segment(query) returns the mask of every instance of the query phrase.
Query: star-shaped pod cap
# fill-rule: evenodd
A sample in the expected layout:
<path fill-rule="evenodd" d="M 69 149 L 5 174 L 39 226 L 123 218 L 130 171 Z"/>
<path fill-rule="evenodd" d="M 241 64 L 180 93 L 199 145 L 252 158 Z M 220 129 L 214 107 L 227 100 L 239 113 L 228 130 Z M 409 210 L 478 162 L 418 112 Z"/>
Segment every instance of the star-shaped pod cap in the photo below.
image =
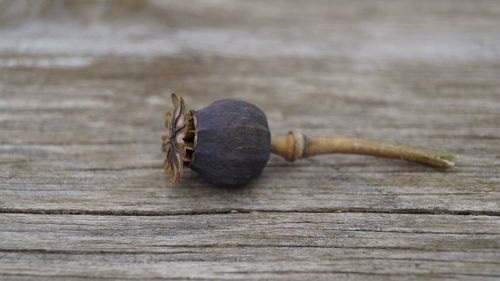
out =
<path fill-rule="evenodd" d="M 188 121 L 184 101 L 182 97 L 178 98 L 176 94 L 172 94 L 171 97 L 174 108 L 173 113 L 171 110 L 165 114 L 165 126 L 168 130 L 167 135 L 162 136 L 162 151 L 165 153 L 165 157 L 163 165 L 165 174 L 170 174 L 169 184 L 174 184 L 180 181 L 182 173 L 184 161 L 186 154 L 185 142 L 184 139 L 188 130 Z"/>

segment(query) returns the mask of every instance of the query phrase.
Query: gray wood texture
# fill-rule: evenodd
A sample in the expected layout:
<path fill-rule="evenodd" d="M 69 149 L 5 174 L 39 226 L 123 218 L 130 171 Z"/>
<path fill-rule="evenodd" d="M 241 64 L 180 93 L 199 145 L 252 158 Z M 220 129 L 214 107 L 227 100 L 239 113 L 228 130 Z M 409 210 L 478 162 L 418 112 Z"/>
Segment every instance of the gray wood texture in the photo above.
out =
<path fill-rule="evenodd" d="M 500 269 L 500 1 L 425 0 L 420 1 L 193 1 L 0 1 L 0 280 L 133 279 L 155 279 L 388 280 L 499 280 Z M 291 163 L 273 155 L 261 178 L 241 190 L 212 187 L 187 168 L 179 185 L 168 187 L 161 166 L 160 136 L 164 133 L 163 114 L 170 106 L 170 92 L 183 95 L 189 108 L 199 109 L 221 98 L 240 98 L 256 104 L 266 112 L 274 136 L 294 129 L 310 135 L 368 137 L 448 150 L 459 156 L 455 170 L 441 170 L 403 161 L 351 155 L 320 156 Z"/>

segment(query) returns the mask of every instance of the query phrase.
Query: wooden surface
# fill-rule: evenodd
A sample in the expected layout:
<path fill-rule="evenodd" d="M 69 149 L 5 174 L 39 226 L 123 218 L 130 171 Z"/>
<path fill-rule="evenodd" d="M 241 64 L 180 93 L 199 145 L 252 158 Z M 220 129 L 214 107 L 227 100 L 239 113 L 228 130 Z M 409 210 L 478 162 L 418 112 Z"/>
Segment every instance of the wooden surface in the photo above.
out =
<path fill-rule="evenodd" d="M 220 1 L 95 1 L 0 1 L 0 280 L 127 279 L 209 279 L 408 280 L 495 280 L 500 278 L 500 2 L 451 0 L 401 1 Z M 322 156 L 289 164 L 274 155 L 259 180 L 240 190 L 211 187 L 196 174 L 187 169 L 180 185 L 168 188 L 161 167 L 163 157 L 160 148 L 164 111 L 170 107 L 169 94 L 173 92 L 183 95 L 189 108 L 198 109 L 222 98 L 240 98 L 256 104 L 266 112 L 274 135 L 293 129 L 310 135 L 369 137 L 449 150 L 458 155 L 457 168 L 444 171 L 402 161 L 345 155 Z"/>

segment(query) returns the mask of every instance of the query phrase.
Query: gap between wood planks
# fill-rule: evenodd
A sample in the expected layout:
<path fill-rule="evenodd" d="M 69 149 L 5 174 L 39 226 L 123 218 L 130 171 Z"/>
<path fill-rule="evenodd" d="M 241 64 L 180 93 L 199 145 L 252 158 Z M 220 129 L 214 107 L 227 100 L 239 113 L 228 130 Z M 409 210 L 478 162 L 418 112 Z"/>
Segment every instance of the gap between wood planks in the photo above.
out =
<path fill-rule="evenodd" d="M 499 277 L 499 275 L 469 274 L 441 273 L 424 273 L 420 274 L 412 273 L 378 273 L 355 271 L 300 271 L 302 272 L 294 271 L 240 271 L 230 272 L 224 271 L 224 273 L 241 274 L 243 275 L 253 273 L 264 273 L 281 274 L 285 275 L 290 273 L 297 274 L 349 274 L 375 276 L 398 277 L 409 277 L 407 276 L 416 277 L 450 277 L 459 276 L 482 277 Z M 47 277 L 60 279 L 61 278 L 70 278 L 89 279 L 93 280 L 97 277 L 82 275 L 56 275 L 58 276 L 39 274 L 9 274 L 1 273 L 5 276 L 24 277 L 22 276 L 31 277 L 45 278 Z M 174 277 L 170 278 L 166 277 L 151 277 L 149 278 L 141 278 L 139 280 L 186 280 L 186 278 L 178 277 Z M 231 280 L 233 279 L 221 278 L 189 278 L 189 280 Z M 99 276 L 98 279 L 109 280 L 115 280 L 118 278 L 112 277 L 105 277 Z M 138 280 L 139 278 L 124 278 L 120 276 L 119 280 Z"/>
<path fill-rule="evenodd" d="M 323 208 L 313 209 L 291 210 L 265 209 L 222 208 L 221 209 L 201 210 L 177 211 L 173 212 L 163 211 L 142 211 L 136 210 L 132 211 L 114 210 L 96 210 L 74 209 L 43 210 L 37 209 L 0 208 L 0 213 L 9 214 L 37 214 L 60 215 L 87 215 L 110 216 L 169 216 L 192 215 L 214 215 L 236 213 L 349 213 L 402 214 L 444 215 L 461 215 L 465 216 L 469 215 L 486 216 L 500 216 L 500 211 L 455 210 L 441 209 L 437 208 L 431 209 L 407 208 L 409 209 L 393 209 L 353 208 Z"/>

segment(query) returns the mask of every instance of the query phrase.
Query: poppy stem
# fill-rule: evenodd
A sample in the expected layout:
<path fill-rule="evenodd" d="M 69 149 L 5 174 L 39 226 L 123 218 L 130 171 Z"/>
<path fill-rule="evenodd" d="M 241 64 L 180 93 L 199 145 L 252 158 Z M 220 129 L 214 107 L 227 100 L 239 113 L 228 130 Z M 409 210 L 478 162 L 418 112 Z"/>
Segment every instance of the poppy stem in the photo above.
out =
<path fill-rule="evenodd" d="M 401 144 L 382 141 L 358 138 L 338 137 L 309 137 L 300 133 L 290 132 L 286 135 L 272 138 L 271 151 L 274 153 L 280 155 L 289 161 L 305 158 L 316 155 L 323 154 L 341 153 L 346 154 L 357 154 L 370 155 L 388 158 L 394 158 L 418 162 L 436 167 L 447 168 L 452 168 L 456 165 L 451 161 L 456 158 L 453 154 L 429 149 Z"/>

